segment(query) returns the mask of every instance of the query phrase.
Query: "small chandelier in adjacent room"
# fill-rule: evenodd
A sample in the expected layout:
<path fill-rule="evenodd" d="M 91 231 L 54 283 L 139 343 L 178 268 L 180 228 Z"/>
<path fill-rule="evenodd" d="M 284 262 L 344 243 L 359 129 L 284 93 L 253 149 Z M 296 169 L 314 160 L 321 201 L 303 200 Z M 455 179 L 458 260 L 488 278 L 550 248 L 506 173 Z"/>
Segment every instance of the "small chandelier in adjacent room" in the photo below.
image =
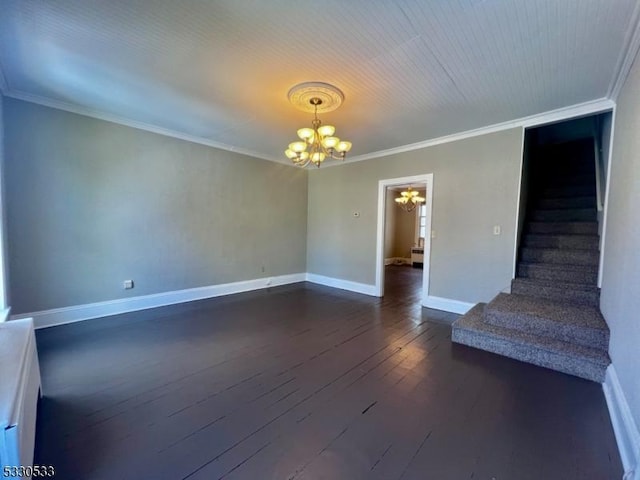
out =
<path fill-rule="evenodd" d="M 400 196 L 394 199 L 396 203 L 404 210 L 408 212 L 413 211 L 416 207 L 418 205 L 425 202 L 425 198 L 420 196 L 418 191 L 414 191 L 410 186 L 404 191 L 400 192 Z"/>
<path fill-rule="evenodd" d="M 304 167 L 313 162 L 318 168 L 326 158 L 343 160 L 352 146 L 351 142 L 342 140 L 335 135 L 335 127 L 331 125 L 323 125 L 318 117 L 318 112 L 329 112 L 338 108 L 344 100 L 344 94 L 337 88 L 329 84 L 318 82 L 307 82 L 292 87 L 288 93 L 288 98 L 292 104 L 301 110 L 315 113 L 311 128 L 305 127 L 297 130 L 297 134 L 300 139 L 289 144 L 285 154 L 297 166 Z"/>

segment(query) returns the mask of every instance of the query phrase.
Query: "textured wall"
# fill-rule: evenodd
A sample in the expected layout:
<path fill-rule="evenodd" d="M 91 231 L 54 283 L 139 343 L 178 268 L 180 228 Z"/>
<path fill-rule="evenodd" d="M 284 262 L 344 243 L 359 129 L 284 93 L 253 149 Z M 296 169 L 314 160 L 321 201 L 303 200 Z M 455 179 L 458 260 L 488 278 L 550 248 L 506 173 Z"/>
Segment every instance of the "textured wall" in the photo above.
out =
<path fill-rule="evenodd" d="M 432 243 L 431 260 L 430 295 L 471 302 L 486 301 L 508 285 L 512 277 L 519 175 L 521 161 L 522 129 L 517 128 L 381 158 L 309 171 L 309 202 L 307 272 L 368 284 L 375 283 L 377 194 L 379 180 L 429 173 L 434 173 L 433 228 L 437 234 Z M 502 226 L 502 235 L 494 236 L 492 227 L 497 224 Z M 353 216 L 354 210 L 362 214 L 358 217 Z"/>
<path fill-rule="evenodd" d="M 307 211 L 307 175 L 306 171 L 12 99 L 5 99 L 7 208 L 12 314 L 34 311 L 305 271 Z M 126 279 L 134 279 L 136 288 L 124 291 L 121 284 Z"/>
<path fill-rule="evenodd" d="M 640 109 L 640 61 L 637 59 L 617 100 L 607 212 L 606 237 L 601 297 L 601 309 L 611 331 L 610 354 L 637 426 L 640 426 L 640 333 L 640 219 L 637 208 L 640 203 Z"/>

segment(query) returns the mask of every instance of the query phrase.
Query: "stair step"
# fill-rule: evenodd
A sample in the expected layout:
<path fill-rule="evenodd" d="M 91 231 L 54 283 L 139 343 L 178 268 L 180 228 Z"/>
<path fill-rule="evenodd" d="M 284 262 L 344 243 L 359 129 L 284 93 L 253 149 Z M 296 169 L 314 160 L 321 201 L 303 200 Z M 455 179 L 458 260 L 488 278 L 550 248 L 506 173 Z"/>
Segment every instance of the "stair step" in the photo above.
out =
<path fill-rule="evenodd" d="M 546 187 L 541 189 L 538 196 L 541 197 L 566 197 L 587 196 L 596 195 L 595 182 L 593 184 L 583 185 L 578 185 L 559 187 Z"/>
<path fill-rule="evenodd" d="M 592 209 L 596 209 L 596 197 L 591 195 L 587 196 L 557 197 L 547 197 L 539 198 L 536 207 L 541 210 L 546 209 L 584 209 L 582 208 Z"/>
<path fill-rule="evenodd" d="M 564 175 L 568 174 L 595 173 L 595 161 L 587 161 L 583 158 L 556 158 L 554 159 L 547 159 L 540 162 L 535 166 L 541 173 L 545 174 L 545 178 L 558 174 Z"/>
<path fill-rule="evenodd" d="M 559 249 L 537 248 L 524 247 L 520 249 L 520 258 L 523 262 L 536 263 L 546 263 L 570 265 L 576 265 L 597 266 L 599 262 L 599 251 L 572 249 Z"/>
<path fill-rule="evenodd" d="M 529 233 L 554 234 L 568 234 L 591 235 L 598 235 L 598 226 L 597 222 L 530 222 L 526 222 L 525 231 Z"/>
<path fill-rule="evenodd" d="M 580 249 L 589 250 L 598 250 L 599 246 L 599 237 L 596 235 L 573 235 L 551 234 L 524 234 L 521 245 L 526 247 L 541 248 Z"/>
<path fill-rule="evenodd" d="M 562 265 L 538 263 L 519 262 L 517 271 L 518 277 L 521 277 L 540 280 L 545 280 L 596 286 L 598 273 L 597 267 L 591 266 Z"/>
<path fill-rule="evenodd" d="M 565 174 L 558 172 L 553 172 L 553 171 L 546 174 L 541 180 L 541 185 L 548 187 L 555 187 L 578 186 L 590 185 L 595 183 L 595 176 L 594 172 L 583 173 L 579 172 L 573 172 Z"/>
<path fill-rule="evenodd" d="M 532 210 L 529 215 L 528 220 L 536 222 L 544 221 L 553 222 L 589 221 L 597 221 L 597 213 L 595 208 L 573 208 L 571 209 L 540 209 Z"/>
<path fill-rule="evenodd" d="M 486 304 L 480 303 L 454 322 L 452 326 L 452 341 L 498 354 L 593 381 L 602 383 L 610 360 L 606 351 L 587 347 L 489 324 L 483 321 L 483 315 Z"/>
<path fill-rule="evenodd" d="M 512 280 L 511 287 L 511 293 L 515 294 L 547 299 L 552 301 L 567 302 L 574 304 L 590 306 L 590 307 L 599 308 L 600 293 L 599 289 L 594 285 L 589 285 L 543 280 L 524 278 L 517 278 Z"/>
<path fill-rule="evenodd" d="M 596 307 L 562 303 L 554 301 L 522 295 L 500 293 L 485 308 L 484 321 L 493 325 L 517 330 L 562 341 L 579 344 L 588 347 L 607 350 L 609 343 L 609 330 L 601 314 Z"/>

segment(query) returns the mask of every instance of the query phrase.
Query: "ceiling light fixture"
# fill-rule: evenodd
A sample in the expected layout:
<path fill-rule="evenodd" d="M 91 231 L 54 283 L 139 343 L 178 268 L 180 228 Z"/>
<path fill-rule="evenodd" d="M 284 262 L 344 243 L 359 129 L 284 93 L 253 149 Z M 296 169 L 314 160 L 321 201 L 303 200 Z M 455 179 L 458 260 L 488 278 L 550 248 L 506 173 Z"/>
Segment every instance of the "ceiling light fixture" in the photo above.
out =
<path fill-rule="evenodd" d="M 418 204 L 424 203 L 427 200 L 423 197 L 419 196 L 419 192 L 413 190 L 409 186 L 406 191 L 401 191 L 399 197 L 395 198 L 395 202 L 405 211 L 410 212 L 414 210 Z"/>
<path fill-rule="evenodd" d="M 352 146 L 351 142 L 342 140 L 335 135 L 335 127 L 331 125 L 323 125 L 318 117 L 318 112 L 328 112 L 337 109 L 342 103 L 345 95 L 337 88 L 332 85 L 320 82 L 305 82 L 292 87 L 288 93 L 289 101 L 300 110 L 315 113 L 311 128 L 307 127 L 298 129 L 297 134 L 300 139 L 289 144 L 285 154 L 296 166 L 305 167 L 310 163 L 314 163 L 318 167 L 327 158 L 343 160 Z"/>

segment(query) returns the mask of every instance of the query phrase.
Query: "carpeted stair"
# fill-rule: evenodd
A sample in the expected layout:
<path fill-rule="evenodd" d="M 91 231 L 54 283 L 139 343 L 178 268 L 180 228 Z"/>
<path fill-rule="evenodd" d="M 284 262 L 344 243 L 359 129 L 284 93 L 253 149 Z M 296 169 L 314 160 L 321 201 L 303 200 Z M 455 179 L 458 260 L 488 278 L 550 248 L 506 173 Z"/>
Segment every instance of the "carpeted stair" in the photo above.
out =
<path fill-rule="evenodd" d="M 549 147 L 534 158 L 526 221 L 520 245 L 516 278 L 512 281 L 511 294 L 500 293 L 488 304 L 478 304 L 453 324 L 452 341 L 598 382 L 603 382 L 606 369 L 610 362 L 608 354 L 609 330 L 599 310 L 599 290 L 597 286 L 599 243 L 596 206 L 595 175 L 592 140 L 582 140 Z"/>

